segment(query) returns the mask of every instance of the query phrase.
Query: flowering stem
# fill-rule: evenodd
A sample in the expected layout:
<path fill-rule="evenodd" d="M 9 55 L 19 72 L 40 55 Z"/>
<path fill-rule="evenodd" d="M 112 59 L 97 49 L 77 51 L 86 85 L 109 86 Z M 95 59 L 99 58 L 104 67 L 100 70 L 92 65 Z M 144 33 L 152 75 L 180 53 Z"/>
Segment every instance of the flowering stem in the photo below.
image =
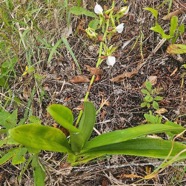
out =
<path fill-rule="evenodd" d="M 104 33 L 102 41 L 100 42 L 99 51 L 98 59 L 96 64 L 96 68 L 98 68 L 101 64 L 103 60 L 101 57 L 103 49 L 103 43 L 106 43 L 107 39 L 108 29 L 110 24 L 110 20 L 109 17 L 106 21 L 106 27 L 104 26 L 105 29 L 103 31 Z M 94 82 L 96 76 L 94 74 L 91 79 L 89 84 L 88 89 L 84 98 L 84 102 L 87 101 L 90 93 L 91 88 Z M 77 126 L 81 118 L 83 112 L 81 111 L 83 110 L 81 110 L 78 116 L 78 118 L 76 122 L 75 126 Z M 109 15 L 109 16 L 112 15 L 113 11 L 111 11 Z M 115 4 L 111 5 L 114 6 L 114 5 Z"/>

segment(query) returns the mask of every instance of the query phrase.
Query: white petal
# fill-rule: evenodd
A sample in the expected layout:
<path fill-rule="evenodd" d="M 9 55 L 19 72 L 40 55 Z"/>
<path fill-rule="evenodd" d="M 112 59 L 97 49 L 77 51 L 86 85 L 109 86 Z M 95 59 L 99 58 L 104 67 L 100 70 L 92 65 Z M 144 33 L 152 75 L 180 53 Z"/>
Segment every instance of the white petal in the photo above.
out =
<path fill-rule="evenodd" d="M 109 66 L 113 66 L 116 62 L 116 58 L 113 56 L 108 56 L 107 60 L 106 61 L 107 65 Z"/>
<path fill-rule="evenodd" d="M 100 6 L 97 2 L 94 8 L 94 12 L 99 15 L 99 14 L 103 14 L 103 8 L 101 6 L 101 4 Z"/>
<path fill-rule="evenodd" d="M 124 23 L 119 24 L 116 28 L 116 30 L 118 33 L 122 33 L 122 32 L 124 28 Z"/>

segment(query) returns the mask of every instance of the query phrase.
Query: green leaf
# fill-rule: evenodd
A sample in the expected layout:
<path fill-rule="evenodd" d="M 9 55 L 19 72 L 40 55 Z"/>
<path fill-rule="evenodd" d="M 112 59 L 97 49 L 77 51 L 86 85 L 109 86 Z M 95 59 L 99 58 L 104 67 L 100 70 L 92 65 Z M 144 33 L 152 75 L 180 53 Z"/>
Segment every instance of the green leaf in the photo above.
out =
<path fill-rule="evenodd" d="M 185 30 L 185 26 L 186 25 L 182 24 L 178 27 L 178 31 L 180 32 L 180 35 L 184 34 Z"/>
<path fill-rule="evenodd" d="M 12 159 L 12 164 L 14 165 L 24 163 L 26 159 L 25 158 L 25 154 L 27 153 L 27 149 L 25 148 L 18 148 L 18 149 L 15 155 Z"/>
<path fill-rule="evenodd" d="M 150 102 L 149 103 L 153 101 L 153 97 L 150 95 L 146 95 L 144 98 L 145 103 L 146 102 Z"/>
<path fill-rule="evenodd" d="M 5 144 L 7 143 L 7 138 L 0 140 L 0 147 L 1 147 Z"/>
<path fill-rule="evenodd" d="M 142 107 L 142 108 L 147 106 L 147 102 L 142 102 L 140 106 Z"/>
<path fill-rule="evenodd" d="M 73 51 L 72 50 L 70 45 L 68 41 L 65 37 L 62 37 L 62 40 L 65 45 L 65 46 L 69 52 L 73 59 L 75 63 L 78 68 L 80 73 L 82 73 L 81 70 L 80 66 L 77 60 Z"/>
<path fill-rule="evenodd" d="M 173 37 L 178 26 L 178 17 L 177 16 L 173 16 L 171 19 L 170 28 L 169 34 L 172 38 Z"/>
<path fill-rule="evenodd" d="M 14 110 L 13 113 L 11 113 L 1 110 L 0 113 L 0 117 L 1 125 L 7 129 L 10 129 L 16 126 L 17 122 L 17 110 Z"/>
<path fill-rule="evenodd" d="M 150 134 L 161 133 L 165 132 L 169 132 L 173 131 L 177 133 L 179 133 L 183 131 L 184 129 L 185 128 L 178 125 L 176 126 L 172 126 L 161 124 L 144 124 L 146 125 L 142 125 L 135 127 L 122 130 L 118 130 L 111 132 L 103 134 L 94 138 L 86 143 L 84 149 L 89 149 L 101 146 L 108 145 L 125 141 L 142 136 Z"/>
<path fill-rule="evenodd" d="M 177 154 L 186 149 L 186 145 L 183 144 L 178 142 L 174 142 L 166 140 L 149 138 L 136 138 L 138 139 L 134 139 L 114 144 L 102 146 L 95 148 L 90 149 L 82 153 L 81 155 L 86 156 L 102 156 L 107 154 L 114 155 L 112 154 L 117 154 L 130 155 L 147 157 L 156 158 L 166 159 L 166 158 L 170 159 L 176 156 Z M 176 157 L 176 161 L 181 159 L 185 159 L 186 157 L 186 152 L 183 152 L 177 159 Z M 173 147 L 172 151 L 169 157 L 168 156 L 170 152 L 172 147 Z"/>
<path fill-rule="evenodd" d="M 79 130 L 75 127 L 73 125 L 74 118 L 73 117 L 72 111 L 68 108 L 60 104 L 53 104 L 47 107 L 47 109 L 48 113 L 52 116 L 54 120 L 70 132 L 79 132 Z"/>
<path fill-rule="evenodd" d="M 169 35 L 165 34 L 163 29 L 162 28 L 159 24 L 154 25 L 156 26 L 150 28 L 150 30 L 151 30 L 160 34 L 163 39 L 169 39 L 172 37 Z"/>
<path fill-rule="evenodd" d="M 144 94 L 149 94 L 149 91 L 145 89 L 141 89 L 141 92 Z"/>
<path fill-rule="evenodd" d="M 144 116 L 148 123 L 155 124 L 159 124 L 163 123 L 161 122 L 162 118 L 161 116 L 156 116 L 158 115 L 155 116 L 151 114 L 144 114 Z"/>
<path fill-rule="evenodd" d="M 148 95 L 149 93 L 150 92 L 152 91 L 152 83 L 151 85 L 150 81 L 146 81 L 145 84 L 146 87 L 148 91 Z"/>
<path fill-rule="evenodd" d="M 71 143 L 73 151 L 78 152 L 81 150 L 84 145 L 89 139 L 92 133 L 94 125 L 95 125 L 96 115 L 96 111 L 94 106 L 93 103 L 89 102 L 85 102 L 84 104 L 84 108 L 82 117 L 80 121 L 79 128 L 77 128 L 81 131 L 79 133 L 71 134 Z"/>
<path fill-rule="evenodd" d="M 150 11 L 155 18 L 156 20 L 158 17 L 158 11 L 157 10 L 150 7 L 145 7 L 144 10 Z"/>
<path fill-rule="evenodd" d="M 159 105 L 158 102 L 154 101 L 153 101 L 152 105 L 155 110 L 158 110 L 159 109 Z"/>
<path fill-rule="evenodd" d="M 94 125 L 95 125 L 96 117 L 96 111 L 94 106 L 93 103 L 89 102 L 85 102 L 84 104 L 84 108 L 82 117 L 80 121 L 79 128 L 79 129 L 83 136 L 84 142 L 88 141 L 92 133 Z"/>
<path fill-rule="evenodd" d="M 17 142 L 25 146 L 26 147 L 30 147 L 35 149 L 52 151 L 57 152 L 69 152 L 71 151 L 67 140 L 66 139 L 65 135 L 59 129 L 47 126 L 44 126 L 36 124 L 25 124 L 27 125 L 22 125 L 9 130 L 10 137 L 14 139 Z"/>
<path fill-rule="evenodd" d="M 79 15 L 77 16 L 81 15 L 85 15 L 90 17 L 97 18 L 97 15 L 94 13 L 88 10 L 81 7 L 75 6 L 74 6 L 70 9 L 70 13 L 74 14 L 75 15 Z"/>
<path fill-rule="evenodd" d="M 97 19 L 93 19 L 95 20 L 91 20 L 88 25 L 88 27 L 92 28 L 92 29 L 96 30 L 99 24 L 99 20 Z"/>
<path fill-rule="evenodd" d="M 60 47 L 61 43 L 62 43 L 62 39 L 59 39 L 56 43 L 52 48 L 51 50 L 50 48 L 50 53 L 48 58 L 47 63 L 50 63 L 54 54 L 57 52 L 57 48 Z"/>
<path fill-rule="evenodd" d="M 15 153 L 16 154 L 18 149 L 16 148 L 12 148 L 14 149 L 10 149 L 5 155 L 2 155 L 4 156 L 0 158 L 0 165 L 4 164 L 5 163 L 10 160 L 14 155 L 15 157 Z"/>
<path fill-rule="evenodd" d="M 156 101 L 161 101 L 163 98 L 164 97 L 158 96 L 157 96 L 153 99 Z"/>
<path fill-rule="evenodd" d="M 39 161 L 38 155 L 34 155 L 32 160 L 32 164 L 31 164 L 33 168 L 34 178 L 34 186 L 45 186 L 45 182 L 44 181 L 46 176 L 44 168 L 42 166 Z"/>

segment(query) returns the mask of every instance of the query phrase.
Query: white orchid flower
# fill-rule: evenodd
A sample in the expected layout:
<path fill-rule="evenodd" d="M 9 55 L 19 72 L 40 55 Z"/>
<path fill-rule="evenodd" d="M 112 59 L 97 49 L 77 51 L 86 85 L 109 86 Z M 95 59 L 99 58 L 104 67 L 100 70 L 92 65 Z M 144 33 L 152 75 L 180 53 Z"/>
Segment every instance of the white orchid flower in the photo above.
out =
<path fill-rule="evenodd" d="M 94 12 L 99 15 L 102 15 L 103 13 L 103 8 L 101 6 L 101 4 L 100 6 L 97 2 L 94 8 Z"/>
<path fill-rule="evenodd" d="M 116 62 L 116 58 L 113 56 L 108 56 L 107 60 L 106 61 L 107 65 L 110 66 L 114 66 L 114 65 Z"/>
<path fill-rule="evenodd" d="M 116 30 L 118 33 L 122 33 L 122 32 L 124 28 L 124 23 L 119 24 L 116 28 Z"/>

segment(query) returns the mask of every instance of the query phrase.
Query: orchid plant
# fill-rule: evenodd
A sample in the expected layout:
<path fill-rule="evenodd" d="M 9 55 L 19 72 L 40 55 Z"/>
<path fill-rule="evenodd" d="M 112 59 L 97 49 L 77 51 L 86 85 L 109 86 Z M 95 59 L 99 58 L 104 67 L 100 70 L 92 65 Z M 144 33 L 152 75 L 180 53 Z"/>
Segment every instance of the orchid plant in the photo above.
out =
<path fill-rule="evenodd" d="M 39 154 L 41 150 L 64 153 L 68 155 L 67 159 L 68 163 L 72 166 L 88 162 L 96 158 L 108 155 L 119 154 L 141 156 L 156 158 L 165 159 L 165 163 L 162 167 L 170 164 L 176 161 L 186 159 L 186 145 L 180 142 L 175 142 L 176 137 L 185 131 L 185 128 L 173 122 L 168 121 L 164 123 L 149 123 L 131 128 L 109 132 L 92 138 L 91 136 L 96 120 L 96 110 L 93 103 L 88 101 L 90 89 L 95 79 L 95 76 L 93 76 L 84 100 L 83 108 L 79 115 L 77 122 L 75 123 L 72 111 L 68 108 L 59 104 L 53 104 L 47 107 L 47 111 L 58 124 L 69 132 L 69 136 L 66 136 L 60 129 L 49 126 L 41 125 L 41 122 L 36 122 L 24 125 L 20 123 L 17 127 L 16 118 L 16 113 L 12 113 L 12 126 L 10 126 L 10 116 L 3 113 L 4 124 L 3 126 L 5 129 L 0 130 L 0 133 L 7 136 L 5 141 L 1 142 L 1 147 L 6 143 L 17 147 L 10 150 L 8 155 L 6 154 L 0 158 L 0 165 L 12 159 L 12 163 L 18 164 L 21 163 L 25 163 L 26 167 L 22 172 L 23 173 L 31 162 L 32 165 L 35 179 L 35 186 L 44 186 L 45 172 L 39 160 Z M 99 54 L 96 66 L 97 68 L 105 59 L 108 66 L 112 66 L 115 64 L 116 60 L 114 53 L 117 48 L 110 44 L 109 42 L 112 36 L 117 33 L 122 33 L 124 28 L 124 24 L 117 21 L 128 12 L 129 8 L 125 7 L 121 8 L 118 12 L 114 13 L 115 1 L 113 1 L 111 8 L 105 11 L 100 5 L 96 3 L 94 11 L 97 15 L 93 21 L 86 30 L 89 37 L 100 42 Z M 172 140 L 165 140 L 161 138 L 152 138 L 148 135 L 157 133 L 164 133 L 173 136 Z M 31 154 L 26 164 L 25 162 L 26 160 L 25 155 L 28 151 Z M 103 37 L 100 37 L 103 33 Z M 92 15 L 88 12 L 87 14 Z"/>
<path fill-rule="evenodd" d="M 127 6 L 122 7 L 119 11 L 115 12 L 115 1 L 113 1 L 112 4 L 111 8 L 106 10 L 103 10 L 102 6 L 97 3 L 96 4 L 94 8 L 94 13 L 97 14 L 97 15 L 93 21 L 92 19 L 88 25 L 88 28 L 85 30 L 89 38 L 95 41 L 100 42 L 98 54 L 98 58 L 96 63 L 96 67 L 99 68 L 99 67 L 102 63 L 102 62 L 106 60 L 106 64 L 109 66 L 113 67 L 115 64 L 117 60 L 114 54 L 114 53 L 117 49 L 117 46 L 110 45 L 111 38 L 116 34 L 120 34 L 123 32 L 124 28 L 124 23 L 120 23 L 120 18 L 121 18 L 127 14 L 129 10 L 129 7 Z M 94 74 L 92 77 L 89 85 L 88 90 L 85 96 L 84 101 L 88 101 L 88 99 L 91 88 L 96 76 Z M 78 124 L 82 115 L 82 111 L 81 110 L 76 124 L 77 125 Z"/>

